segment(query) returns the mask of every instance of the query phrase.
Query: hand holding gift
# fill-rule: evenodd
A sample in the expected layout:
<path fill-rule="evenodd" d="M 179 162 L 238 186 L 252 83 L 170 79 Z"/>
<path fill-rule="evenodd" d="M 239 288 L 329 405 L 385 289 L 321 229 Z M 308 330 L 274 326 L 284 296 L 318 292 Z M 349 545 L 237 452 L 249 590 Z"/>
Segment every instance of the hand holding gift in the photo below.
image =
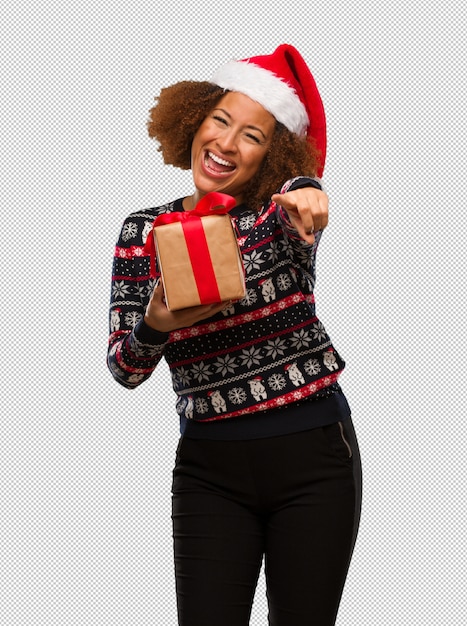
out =
<path fill-rule="evenodd" d="M 146 323 L 151 327 L 161 332 L 170 332 L 177 329 L 189 327 L 198 322 L 211 317 L 230 304 L 230 301 L 213 304 L 196 306 L 173 311 L 168 309 L 165 301 L 163 283 L 159 280 L 146 310 L 144 318 Z"/>
<path fill-rule="evenodd" d="M 162 288 L 155 292 L 151 310 L 155 310 L 156 301 L 159 295 L 164 294 L 166 308 L 171 311 L 176 311 L 196 308 L 192 313 L 196 316 L 208 317 L 222 309 L 226 302 L 244 297 L 245 291 L 244 271 L 240 252 L 231 220 L 228 211 L 235 206 L 235 200 L 229 195 L 212 192 L 203 197 L 192 211 L 178 212 L 162 214 L 154 221 L 153 234 L 148 234 L 146 250 L 151 257 L 151 273 L 155 276 L 155 260 L 156 256 L 162 280 Z M 192 319 L 190 311 L 182 318 Z M 201 305 L 206 308 L 202 310 L 197 308 Z M 165 320 L 170 325 L 174 320 Z"/>

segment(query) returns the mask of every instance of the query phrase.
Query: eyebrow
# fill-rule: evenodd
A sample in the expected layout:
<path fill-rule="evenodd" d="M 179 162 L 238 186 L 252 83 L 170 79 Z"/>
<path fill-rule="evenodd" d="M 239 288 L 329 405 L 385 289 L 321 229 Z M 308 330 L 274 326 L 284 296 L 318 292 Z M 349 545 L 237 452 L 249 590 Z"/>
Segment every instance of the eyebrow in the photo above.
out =
<path fill-rule="evenodd" d="M 253 125 L 247 125 L 246 128 L 250 129 L 255 130 L 261 134 L 266 141 L 267 137 L 266 136 L 262 129 Z M 232 117 L 229 113 L 229 112 L 222 108 L 218 107 L 213 110 L 217 110 L 221 111 L 230 119 L 232 119 Z"/>

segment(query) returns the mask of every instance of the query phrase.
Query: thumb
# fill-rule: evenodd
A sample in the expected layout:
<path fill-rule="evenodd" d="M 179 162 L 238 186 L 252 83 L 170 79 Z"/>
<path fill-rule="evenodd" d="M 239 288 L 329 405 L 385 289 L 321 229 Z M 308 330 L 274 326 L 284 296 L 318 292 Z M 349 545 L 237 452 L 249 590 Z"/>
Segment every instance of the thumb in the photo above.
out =
<path fill-rule="evenodd" d="M 162 300 L 163 298 L 164 291 L 162 281 L 160 277 L 159 277 L 156 282 L 151 296 L 151 299 L 158 300 Z"/>
<path fill-rule="evenodd" d="M 287 199 L 286 194 L 276 193 L 274 193 L 271 197 L 272 202 L 285 207 L 287 204 Z"/>

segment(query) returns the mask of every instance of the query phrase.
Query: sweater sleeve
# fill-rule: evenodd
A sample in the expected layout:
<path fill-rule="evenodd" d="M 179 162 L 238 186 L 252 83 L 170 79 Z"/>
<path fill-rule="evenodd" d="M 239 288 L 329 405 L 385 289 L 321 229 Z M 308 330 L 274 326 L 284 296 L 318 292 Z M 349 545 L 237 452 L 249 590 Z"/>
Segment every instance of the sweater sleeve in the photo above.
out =
<path fill-rule="evenodd" d="M 315 231 L 315 242 L 312 244 L 308 243 L 301 238 L 290 220 L 286 210 L 278 204 L 276 208 L 277 219 L 281 226 L 285 237 L 289 245 L 289 248 L 296 262 L 307 270 L 313 265 L 313 260 L 323 231 Z M 312 187 L 322 190 L 322 182 L 318 179 L 301 176 L 296 178 L 289 180 L 283 185 L 279 192 L 281 194 L 298 189 L 308 187 Z"/>
<path fill-rule="evenodd" d="M 124 223 L 115 250 L 112 275 L 109 321 L 110 330 L 108 348 L 107 364 L 115 380 L 126 388 L 135 388 L 150 377 L 162 357 L 169 334 L 156 331 L 147 325 L 144 320 L 144 314 L 156 281 L 149 277 L 149 257 L 144 255 L 144 232 L 148 230 L 146 226 L 148 222 L 144 220 L 145 215 L 131 215 Z"/>

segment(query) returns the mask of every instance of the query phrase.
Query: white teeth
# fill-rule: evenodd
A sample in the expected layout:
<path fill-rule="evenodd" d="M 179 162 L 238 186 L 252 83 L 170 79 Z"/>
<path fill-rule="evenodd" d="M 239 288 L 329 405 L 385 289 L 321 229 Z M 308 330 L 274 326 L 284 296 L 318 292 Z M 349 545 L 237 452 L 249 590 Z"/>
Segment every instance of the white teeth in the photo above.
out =
<path fill-rule="evenodd" d="M 211 159 L 215 162 L 221 165 L 233 167 L 235 164 L 225 160 L 221 158 L 209 151 L 208 154 Z"/>

